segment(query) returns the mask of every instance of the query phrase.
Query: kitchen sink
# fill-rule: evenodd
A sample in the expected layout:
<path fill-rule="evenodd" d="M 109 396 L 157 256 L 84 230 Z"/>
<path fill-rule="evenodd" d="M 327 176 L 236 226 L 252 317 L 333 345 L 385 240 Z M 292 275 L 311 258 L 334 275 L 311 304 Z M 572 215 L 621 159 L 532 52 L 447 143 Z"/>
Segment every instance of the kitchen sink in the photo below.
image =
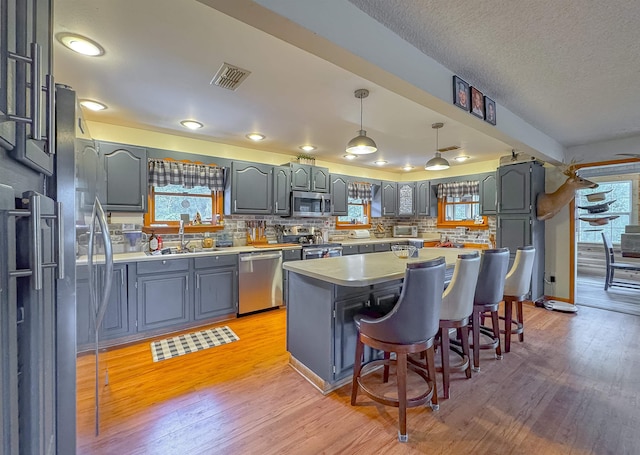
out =
<path fill-rule="evenodd" d="M 221 250 L 218 248 L 195 248 L 191 250 L 187 249 L 183 250 L 180 250 L 176 248 L 165 248 L 160 251 L 156 252 L 151 252 L 145 251 L 146 256 L 157 256 L 176 255 L 180 255 L 190 253 L 215 252 Z"/>

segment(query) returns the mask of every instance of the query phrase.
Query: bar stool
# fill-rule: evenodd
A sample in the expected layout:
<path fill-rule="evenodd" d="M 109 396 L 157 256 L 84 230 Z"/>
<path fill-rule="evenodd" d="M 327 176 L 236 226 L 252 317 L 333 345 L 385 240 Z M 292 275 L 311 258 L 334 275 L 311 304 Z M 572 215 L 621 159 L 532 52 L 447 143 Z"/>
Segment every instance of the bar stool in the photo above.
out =
<path fill-rule="evenodd" d="M 439 325 L 439 335 L 441 347 L 441 356 L 444 398 L 449 399 L 449 377 L 451 371 L 461 372 L 465 371 L 467 378 L 471 378 L 471 365 L 469 351 L 469 336 L 468 327 L 473 308 L 474 298 L 480 265 L 480 257 L 477 252 L 472 254 L 462 254 L 458 256 L 452 279 L 449 285 L 443 294 Z M 450 328 L 456 328 L 462 350 L 460 351 L 456 344 L 450 346 L 449 333 Z M 462 364 L 450 366 L 449 355 L 450 349 L 462 357 Z"/>
<path fill-rule="evenodd" d="M 530 290 L 532 274 L 536 249 L 532 246 L 525 246 L 517 249 L 514 263 L 507 275 L 505 281 L 503 298 L 505 303 L 504 319 L 505 321 L 505 339 L 504 352 L 510 352 L 511 338 L 511 334 L 518 334 L 520 343 L 524 341 L 523 310 L 523 302 Z M 516 316 L 517 320 L 513 321 L 512 314 L 514 302 L 516 305 Z M 511 326 L 515 324 L 515 329 Z"/>
<path fill-rule="evenodd" d="M 400 442 L 408 442 L 406 424 L 406 408 L 424 405 L 430 400 L 433 411 L 438 409 L 434 359 L 434 342 L 438 329 L 445 270 L 445 259 L 441 257 L 433 260 L 407 264 L 402 290 L 399 298 L 391 312 L 378 319 L 370 319 L 365 316 L 358 315 L 355 319 L 358 330 L 352 386 L 351 404 L 355 405 L 359 388 L 373 400 L 385 405 L 399 407 L 399 429 L 398 438 Z M 389 367 L 391 363 L 396 363 L 397 389 L 397 399 L 376 394 L 367 387 L 363 380 L 365 374 L 380 365 L 384 365 L 383 383 L 388 381 Z M 426 382 L 428 389 L 416 397 L 407 398 L 407 368 L 416 373 Z M 384 359 L 374 360 L 363 366 L 364 345 L 384 351 Z M 408 354 L 426 352 L 426 368 L 407 363 Z M 396 355 L 395 360 L 389 357 L 393 351 Z"/>
<path fill-rule="evenodd" d="M 475 292 L 472 316 L 474 371 L 479 371 L 479 349 L 495 349 L 496 359 L 502 359 L 502 355 L 500 343 L 500 332 L 498 310 L 499 304 L 503 298 L 506 273 L 508 269 L 509 255 L 508 248 L 483 250 L 479 274 Z M 481 326 L 480 320 L 488 311 L 491 315 L 492 323 L 492 328 Z M 480 345 L 480 334 L 490 337 L 490 343 Z"/>

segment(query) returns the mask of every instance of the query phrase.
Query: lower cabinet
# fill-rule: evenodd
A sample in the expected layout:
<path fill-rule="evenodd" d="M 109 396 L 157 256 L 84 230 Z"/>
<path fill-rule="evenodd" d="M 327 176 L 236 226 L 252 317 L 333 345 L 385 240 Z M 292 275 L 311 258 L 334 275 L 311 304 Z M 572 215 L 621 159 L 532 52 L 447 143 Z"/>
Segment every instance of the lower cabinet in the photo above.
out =
<path fill-rule="evenodd" d="M 171 328 L 176 329 L 211 319 L 236 313 L 238 301 L 238 255 L 221 255 L 192 258 L 162 259 L 125 264 L 115 264 L 110 296 L 99 336 L 101 341 L 123 339 L 130 340 L 144 337 L 144 332 Z M 79 266 L 77 270 L 76 291 L 77 305 L 76 326 L 78 351 L 90 349 L 95 335 L 89 289 L 88 271 L 86 266 Z M 98 286 L 102 286 L 104 275 L 104 266 L 99 266 Z"/>
<path fill-rule="evenodd" d="M 159 273 L 151 275 L 138 276 L 136 280 L 138 331 L 151 330 L 189 322 L 190 318 L 189 311 L 189 275 L 188 271 L 182 272 Z"/>
<path fill-rule="evenodd" d="M 195 284 L 194 301 L 194 320 L 201 320 L 226 315 L 237 312 L 238 296 L 238 276 L 237 256 L 220 256 L 194 259 L 195 266 L 194 277 Z"/>
<path fill-rule="evenodd" d="M 127 264 L 115 264 L 109 299 L 99 334 L 99 340 L 105 340 L 112 339 L 128 335 L 135 332 L 135 319 L 130 310 L 127 292 Z M 95 341 L 94 310 L 91 303 L 90 296 L 88 271 L 86 266 L 80 266 L 76 272 L 76 298 L 77 306 L 76 329 L 77 346 L 80 347 L 89 345 Z M 102 289 L 104 281 L 104 266 L 98 266 L 98 289 Z"/>
<path fill-rule="evenodd" d="M 299 247 L 298 249 L 283 250 L 283 262 L 299 260 L 303 259 L 302 258 L 302 251 Z M 283 305 L 286 306 L 288 299 L 288 271 L 283 269 L 282 273 L 283 287 L 282 285 L 283 293 Z"/>

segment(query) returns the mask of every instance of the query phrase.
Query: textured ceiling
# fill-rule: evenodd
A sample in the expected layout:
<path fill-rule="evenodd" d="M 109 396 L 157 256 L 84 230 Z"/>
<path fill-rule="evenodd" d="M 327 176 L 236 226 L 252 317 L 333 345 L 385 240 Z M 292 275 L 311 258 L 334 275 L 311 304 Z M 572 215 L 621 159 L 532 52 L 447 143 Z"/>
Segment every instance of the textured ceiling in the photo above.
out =
<path fill-rule="evenodd" d="M 640 134 L 640 0 L 610 0 L 603 2 L 583 0 L 530 0 L 524 1 L 502 0 L 348 0 L 353 4 L 404 39 L 492 97 L 520 117 L 566 146 L 570 146 Z"/>

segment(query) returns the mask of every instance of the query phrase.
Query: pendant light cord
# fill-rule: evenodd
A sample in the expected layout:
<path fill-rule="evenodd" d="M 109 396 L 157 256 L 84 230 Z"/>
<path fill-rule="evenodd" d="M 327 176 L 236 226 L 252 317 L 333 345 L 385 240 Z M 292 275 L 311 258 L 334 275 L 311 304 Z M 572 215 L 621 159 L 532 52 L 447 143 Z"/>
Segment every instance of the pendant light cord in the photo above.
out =
<path fill-rule="evenodd" d="M 361 109 L 360 115 L 361 119 L 361 127 L 360 129 L 362 132 L 363 128 L 363 104 L 362 97 L 360 97 Z"/>

